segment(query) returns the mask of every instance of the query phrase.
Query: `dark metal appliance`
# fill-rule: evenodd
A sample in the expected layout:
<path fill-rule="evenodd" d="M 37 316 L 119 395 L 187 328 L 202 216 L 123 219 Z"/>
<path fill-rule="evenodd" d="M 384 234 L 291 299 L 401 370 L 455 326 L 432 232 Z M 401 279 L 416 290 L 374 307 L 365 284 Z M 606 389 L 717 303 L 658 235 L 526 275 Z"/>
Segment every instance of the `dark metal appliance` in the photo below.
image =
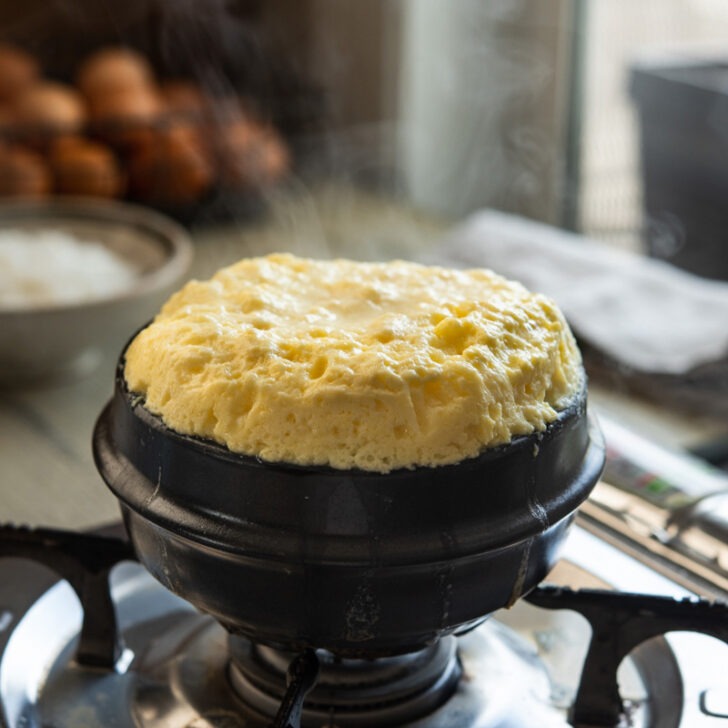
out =
<path fill-rule="evenodd" d="M 585 392 L 543 433 L 523 438 L 453 466 L 395 471 L 385 474 L 268 464 L 232 453 L 217 444 L 178 434 L 144 408 L 142 398 L 126 389 L 122 359 L 117 372 L 115 397 L 101 415 L 94 436 L 94 452 L 101 475 L 120 501 L 127 530 L 139 559 L 163 585 L 215 617 L 231 631 L 283 649 L 323 648 L 345 657 L 374 657 L 409 652 L 429 645 L 439 637 L 471 628 L 488 614 L 515 601 L 542 580 L 557 558 L 557 550 L 577 508 L 593 487 L 603 466 L 603 442 L 586 417 Z"/>
<path fill-rule="evenodd" d="M 565 542 L 577 508 L 591 491 L 603 465 L 603 442 L 586 415 L 585 394 L 539 437 L 525 437 L 480 458 L 450 467 L 397 472 L 387 475 L 267 465 L 167 429 L 124 384 L 121 359 L 113 401 L 100 416 L 93 440 L 100 471 L 120 500 L 126 526 L 106 535 L 0 527 L 0 576 L 0 725 L 4 728 L 162 728 L 352 728 L 371 725 L 410 728 L 597 728 L 707 728 L 728 722 L 724 685 L 728 614 L 720 573 L 686 559 L 660 559 L 618 527 L 619 513 L 610 511 L 608 486 L 600 485 Z M 686 588 L 711 595 L 713 601 L 697 599 Z M 664 633 L 691 630 L 682 641 Z M 698 632 L 718 639 L 700 643 Z"/>
<path fill-rule="evenodd" d="M 393 726 L 413 728 L 511 728 L 613 726 L 644 728 L 722 726 L 728 718 L 720 677 L 728 646 L 700 643 L 689 633 L 683 643 L 646 639 L 673 630 L 696 630 L 728 641 L 728 604 L 658 595 L 627 594 L 603 589 L 539 586 L 514 606 L 462 637 L 446 637 L 413 653 L 373 659 L 342 658 L 324 650 L 306 650 L 297 656 L 227 632 L 220 624 L 163 588 L 139 565 L 124 538 L 4 526 L 0 533 L 0 571 L 0 724 L 5 728 L 151 727 L 227 728 Z M 588 532 L 589 520 L 580 519 L 553 579 L 592 586 L 601 582 L 594 574 L 612 570 L 615 580 L 661 591 L 663 579 Z M 60 581 L 27 558 L 45 565 L 67 580 Z M 581 564 L 595 560 L 590 573 Z"/>

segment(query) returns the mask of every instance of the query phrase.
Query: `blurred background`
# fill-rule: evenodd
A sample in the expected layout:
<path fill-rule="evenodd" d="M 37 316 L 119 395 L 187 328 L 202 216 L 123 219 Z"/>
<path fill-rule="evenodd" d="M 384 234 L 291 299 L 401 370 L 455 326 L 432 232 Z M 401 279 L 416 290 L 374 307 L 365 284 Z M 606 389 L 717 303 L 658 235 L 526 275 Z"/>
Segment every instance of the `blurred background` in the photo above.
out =
<path fill-rule="evenodd" d="M 116 507 L 95 473 L 89 449 L 93 423 L 111 392 L 115 362 L 125 340 L 153 314 L 164 296 L 191 276 L 202 277 L 241 257 L 283 250 L 314 257 L 341 256 L 373 260 L 400 258 L 490 267 L 557 298 L 579 339 L 590 376 L 593 409 L 674 453 L 691 453 L 717 469 L 728 463 L 728 156 L 728 6 L 721 0 L 458 0 L 382 0 L 344 3 L 333 0 L 128 0 L 124 3 L 26 0 L 23 4 L 0 2 L 0 239 L 0 268 L 17 272 L 0 279 L 0 285 L 29 295 L 0 298 L 0 377 L 0 519 L 85 527 L 116 517 Z M 49 230 L 128 258 L 130 249 L 138 279 L 98 304 L 97 294 L 71 302 L 33 298 L 49 281 L 28 281 L 26 267 L 80 291 L 83 283 L 54 267 L 48 253 L 26 255 L 33 238 Z M 62 358 L 47 337 L 100 325 L 101 330 Z M 64 263 L 98 280 L 102 271 L 69 249 Z M 119 237 L 119 226 L 158 250 L 150 257 Z M 132 312 L 118 307 L 130 296 L 140 300 Z M 80 198 L 84 211 L 62 209 Z M 110 283 L 122 274 L 102 273 Z"/>

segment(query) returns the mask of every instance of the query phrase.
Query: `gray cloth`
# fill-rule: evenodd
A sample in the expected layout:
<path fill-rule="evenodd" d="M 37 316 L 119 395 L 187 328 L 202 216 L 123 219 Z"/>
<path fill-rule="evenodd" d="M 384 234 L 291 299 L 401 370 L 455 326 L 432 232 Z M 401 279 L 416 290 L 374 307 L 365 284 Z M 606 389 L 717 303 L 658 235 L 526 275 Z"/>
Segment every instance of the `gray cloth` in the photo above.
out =
<path fill-rule="evenodd" d="M 717 362 L 728 362 L 728 284 L 699 278 L 663 262 L 622 251 L 574 234 L 508 214 L 488 210 L 472 215 L 449 236 L 435 253 L 436 261 L 467 267 L 487 267 L 509 278 L 519 280 L 530 289 L 550 296 L 559 304 L 577 335 L 590 346 L 612 360 L 638 373 L 656 373 L 676 377 L 700 370 Z"/>

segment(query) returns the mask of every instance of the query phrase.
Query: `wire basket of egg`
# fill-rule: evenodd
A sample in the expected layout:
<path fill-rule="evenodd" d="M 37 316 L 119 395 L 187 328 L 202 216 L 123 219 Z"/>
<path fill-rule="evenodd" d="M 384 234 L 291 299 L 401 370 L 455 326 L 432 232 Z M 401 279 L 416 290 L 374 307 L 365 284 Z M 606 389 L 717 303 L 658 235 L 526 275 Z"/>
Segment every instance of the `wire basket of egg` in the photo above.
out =
<path fill-rule="evenodd" d="M 268 190 L 285 179 L 291 168 L 290 146 L 272 122 L 259 112 L 253 99 L 232 95 L 214 97 L 190 79 L 159 79 L 147 59 L 137 51 L 121 47 L 104 47 L 80 61 L 72 84 L 46 78 L 35 57 L 17 46 L 0 44 L 0 197 L 42 198 L 55 195 L 126 199 L 152 206 L 187 222 L 204 216 L 204 210 L 234 208 L 236 214 L 258 209 Z"/>

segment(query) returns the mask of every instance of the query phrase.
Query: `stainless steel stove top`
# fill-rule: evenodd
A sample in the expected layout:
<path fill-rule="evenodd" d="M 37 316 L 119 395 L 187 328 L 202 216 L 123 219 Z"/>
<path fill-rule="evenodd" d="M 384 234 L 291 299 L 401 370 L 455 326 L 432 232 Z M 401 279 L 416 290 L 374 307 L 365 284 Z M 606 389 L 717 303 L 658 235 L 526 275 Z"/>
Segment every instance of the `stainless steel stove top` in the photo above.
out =
<path fill-rule="evenodd" d="M 6 559 L 0 565 L 0 693 L 3 709 L 0 725 L 12 728 L 109 728 L 180 726 L 191 728 L 262 728 L 272 723 L 254 708 L 245 707 L 230 687 L 227 635 L 219 625 L 164 589 L 137 564 L 125 562 L 112 571 L 112 593 L 125 646 L 112 671 L 80 666 L 73 659 L 82 621 L 82 609 L 67 582 L 54 583 L 43 568 L 15 559 Z M 572 611 L 542 609 L 522 600 L 509 610 L 503 610 L 472 632 L 456 639 L 461 677 L 451 697 L 427 716 L 397 724 L 414 728 L 552 728 L 567 726 L 591 632 L 586 619 Z M 618 671 L 625 710 L 622 726 L 641 728 L 694 728 L 728 726 L 728 644 L 691 632 L 654 639 L 633 652 Z M 548 581 L 573 588 L 605 588 L 678 597 L 692 596 L 689 590 L 589 531 L 599 530 L 587 518 L 571 532 L 563 557 Z M 321 726 L 357 725 L 314 713 L 303 724 Z"/>

